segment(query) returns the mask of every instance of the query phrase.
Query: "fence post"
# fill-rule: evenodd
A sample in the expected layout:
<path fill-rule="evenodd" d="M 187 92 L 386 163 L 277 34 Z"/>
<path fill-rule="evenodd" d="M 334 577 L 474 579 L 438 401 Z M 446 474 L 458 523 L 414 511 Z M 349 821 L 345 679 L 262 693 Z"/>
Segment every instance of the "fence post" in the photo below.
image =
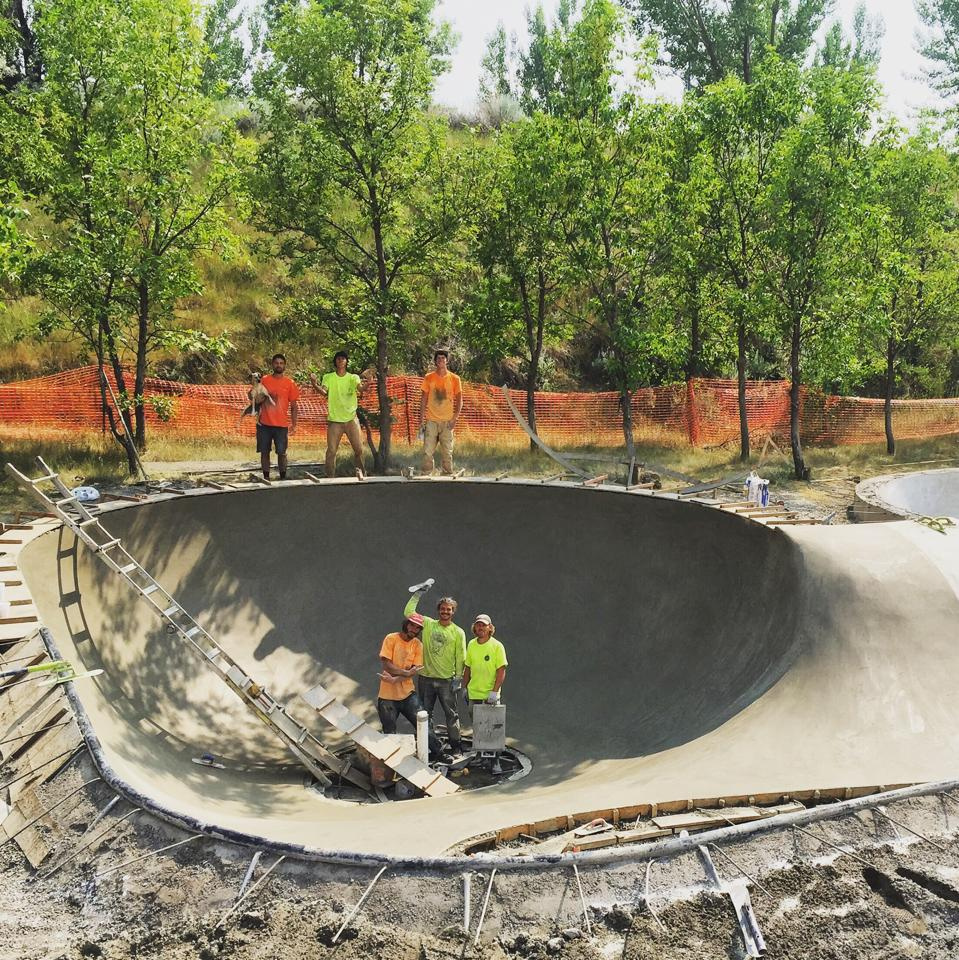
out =
<path fill-rule="evenodd" d="M 687 423 L 688 437 L 690 445 L 695 447 L 699 445 L 700 437 L 700 431 L 699 414 L 694 384 L 694 380 L 691 377 L 687 382 L 687 394 L 686 398 L 687 412 Z"/>
<path fill-rule="evenodd" d="M 410 380 L 409 376 L 404 376 L 403 380 L 404 386 L 404 393 L 405 413 L 407 440 L 408 445 L 412 445 L 413 436 L 412 431 L 410 403 Z"/>

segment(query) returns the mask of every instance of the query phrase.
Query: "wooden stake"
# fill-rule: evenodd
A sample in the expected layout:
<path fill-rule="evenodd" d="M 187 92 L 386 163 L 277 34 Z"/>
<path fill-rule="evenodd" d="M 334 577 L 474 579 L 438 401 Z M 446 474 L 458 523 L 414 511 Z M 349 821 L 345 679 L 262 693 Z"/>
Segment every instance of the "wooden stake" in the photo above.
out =
<path fill-rule="evenodd" d="M 592 938 L 593 934 L 583 890 L 577 865 L 574 861 L 573 867 L 574 874 L 576 881 L 583 911 L 584 920 L 588 936 Z"/>
<path fill-rule="evenodd" d="M 497 871 L 495 867 L 491 873 L 484 900 L 474 940 L 474 946 L 478 944 L 489 902 L 494 880 Z"/>
<path fill-rule="evenodd" d="M 286 859 L 286 855 L 281 855 L 265 872 L 255 884 L 244 894 L 237 899 L 233 905 L 215 926 L 214 929 L 216 929 L 224 924 L 227 919 L 257 890 L 264 885 L 266 881 L 277 867 Z"/>
<path fill-rule="evenodd" d="M 155 857 L 164 852 L 185 845 L 203 837 L 203 834 L 196 834 L 184 840 L 170 844 L 150 853 L 134 858 L 95 875 L 95 879 L 99 879 L 126 867 Z"/>
<path fill-rule="evenodd" d="M 373 879 L 358 902 L 337 931 L 332 940 L 332 944 L 336 942 L 352 920 L 357 914 L 380 878 L 387 869 L 389 865 L 382 867 Z"/>

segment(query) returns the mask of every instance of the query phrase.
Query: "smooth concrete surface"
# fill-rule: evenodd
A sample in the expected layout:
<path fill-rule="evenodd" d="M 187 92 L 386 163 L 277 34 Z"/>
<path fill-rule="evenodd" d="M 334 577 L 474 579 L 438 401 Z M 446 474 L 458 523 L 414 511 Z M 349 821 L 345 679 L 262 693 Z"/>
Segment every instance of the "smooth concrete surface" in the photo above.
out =
<path fill-rule="evenodd" d="M 922 516 L 959 518 L 959 468 L 948 468 L 882 476 L 863 481 L 857 485 L 856 494 L 861 501 L 890 515 L 907 517 Z"/>
<path fill-rule="evenodd" d="M 130 785 L 176 811 L 239 831 L 314 848 L 429 856 L 487 830 L 557 815 L 651 801 L 944 779 L 959 770 L 956 625 L 959 620 L 959 532 L 942 535 L 912 522 L 776 530 L 702 506 L 664 498 L 561 484 L 395 481 L 320 484 L 191 496 L 111 511 L 103 522 L 258 681 L 284 700 L 320 681 L 374 722 L 379 643 L 400 621 L 408 584 L 435 576 L 437 585 L 421 606 L 428 613 L 444 593 L 460 598 L 458 621 L 467 628 L 476 612 L 490 613 L 511 660 L 504 689 L 511 741 L 533 760 L 532 775 L 513 784 L 436 799 L 361 806 L 324 798 L 305 788 L 303 773 L 241 704 L 114 574 L 63 530 L 40 537 L 21 554 L 25 577 L 64 656 L 107 673 L 76 686 L 112 766 Z M 223 760 L 226 770 L 200 768 L 190 759 L 207 750 Z M 325 738 L 331 730 L 304 705 L 294 711 Z"/>

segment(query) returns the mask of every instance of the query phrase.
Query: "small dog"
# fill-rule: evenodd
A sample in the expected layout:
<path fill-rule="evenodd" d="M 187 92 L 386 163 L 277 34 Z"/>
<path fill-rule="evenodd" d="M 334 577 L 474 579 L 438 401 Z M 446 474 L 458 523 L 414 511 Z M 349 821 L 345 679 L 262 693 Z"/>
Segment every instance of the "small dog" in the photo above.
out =
<path fill-rule="evenodd" d="M 258 372 L 251 375 L 252 386 L 248 392 L 251 402 L 241 413 L 241 418 L 248 415 L 255 415 L 258 422 L 261 409 L 264 405 L 275 406 L 275 403 L 266 388 L 260 382 L 261 376 Z"/>

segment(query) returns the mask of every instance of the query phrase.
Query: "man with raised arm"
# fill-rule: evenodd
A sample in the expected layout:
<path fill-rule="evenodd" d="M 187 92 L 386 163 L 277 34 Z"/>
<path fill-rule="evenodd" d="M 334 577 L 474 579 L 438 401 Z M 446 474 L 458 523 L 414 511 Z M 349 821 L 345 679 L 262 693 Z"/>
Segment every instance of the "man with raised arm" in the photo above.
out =
<path fill-rule="evenodd" d="M 425 377 L 422 386 L 420 421 L 424 444 L 422 467 L 424 473 L 433 473 L 435 449 L 439 444 L 441 455 L 441 469 L 443 474 L 451 475 L 453 471 L 452 456 L 455 426 L 462 409 L 463 399 L 460 377 L 448 370 L 448 351 L 440 349 L 434 352 L 434 370 Z"/>
<path fill-rule="evenodd" d="M 325 465 L 327 478 L 334 476 L 337 449 L 345 433 L 352 448 L 357 479 L 363 479 L 364 475 L 361 433 L 357 413 L 358 403 L 370 383 L 370 378 L 347 372 L 348 354 L 342 350 L 333 355 L 334 371 L 324 375 L 320 382 L 314 374 L 310 374 L 310 384 L 327 398 L 328 407 L 327 440 Z"/>
<path fill-rule="evenodd" d="M 462 678 L 466 649 L 465 632 L 452 621 L 458 603 L 451 597 L 442 597 L 437 604 L 437 618 L 423 617 L 423 666 L 417 681 L 423 706 L 430 716 L 431 723 L 436 702 L 439 701 L 445 717 L 450 749 L 455 755 L 462 752 L 460 721 L 457 706 L 457 693 L 462 687 Z M 403 613 L 408 616 L 415 612 L 420 599 L 435 583 L 431 579 L 410 587 L 411 597 Z"/>

